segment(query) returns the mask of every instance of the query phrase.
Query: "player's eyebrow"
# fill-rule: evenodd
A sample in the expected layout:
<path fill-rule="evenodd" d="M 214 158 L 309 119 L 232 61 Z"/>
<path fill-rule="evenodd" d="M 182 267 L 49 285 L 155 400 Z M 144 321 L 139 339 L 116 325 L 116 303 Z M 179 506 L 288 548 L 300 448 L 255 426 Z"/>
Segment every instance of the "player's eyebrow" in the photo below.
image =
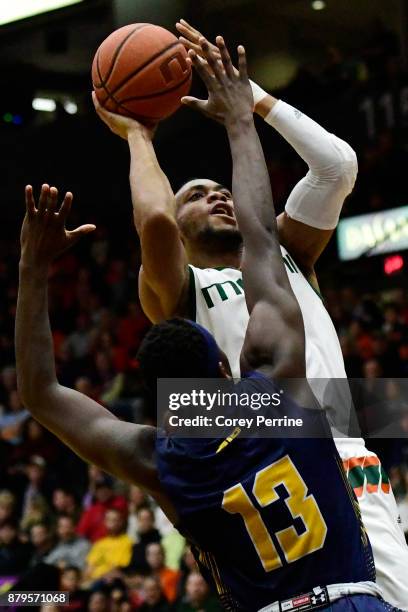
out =
<path fill-rule="evenodd" d="M 182 198 L 184 202 L 188 200 L 188 197 L 190 197 L 194 191 L 199 190 L 208 190 L 210 187 L 207 185 L 198 184 L 189 188 Z M 222 191 L 220 190 L 224 190 L 226 191 L 230 194 L 231 193 L 229 189 L 225 186 L 221 184 L 218 183 L 211 187 L 211 189 Z"/>

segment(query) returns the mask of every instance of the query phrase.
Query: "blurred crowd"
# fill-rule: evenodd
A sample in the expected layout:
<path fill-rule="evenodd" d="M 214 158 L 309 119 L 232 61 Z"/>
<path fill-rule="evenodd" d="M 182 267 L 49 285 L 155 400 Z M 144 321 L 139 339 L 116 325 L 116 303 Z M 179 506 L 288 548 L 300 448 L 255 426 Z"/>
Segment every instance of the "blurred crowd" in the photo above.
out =
<path fill-rule="evenodd" d="M 166 612 L 216 611 L 221 609 L 197 569 L 192 553 L 158 507 L 137 486 L 127 487 L 92 466 L 87 466 L 29 416 L 17 392 L 13 341 L 16 300 L 18 251 L 15 238 L 0 240 L 0 593 L 13 584 L 21 590 L 69 590 L 70 605 L 57 609 L 123 612 L 131 610 Z M 59 381 L 93 398 L 124 420 L 154 424 L 155 416 L 145 400 L 135 353 L 149 325 L 137 299 L 137 278 L 141 260 L 137 239 L 131 226 L 117 230 L 116 209 L 104 207 L 113 224 L 93 213 L 86 221 L 97 219 L 97 231 L 52 266 L 49 285 L 49 305 Z M 372 211 L 399 205 L 408 194 L 408 185 L 401 180 L 407 160 L 404 120 L 408 113 L 408 90 L 404 93 L 404 76 L 398 64 L 395 37 L 379 27 L 372 40 L 358 59 L 344 58 L 338 49 L 329 49 L 327 65 L 318 78 L 304 67 L 284 93 L 285 99 L 318 118 L 312 105 L 325 105 L 341 122 L 331 128 L 347 139 L 352 113 L 333 113 L 332 101 L 335 95 L 343 110 L 354 103 L 357 89 L 375 103 L 382 90 L 396 92 L 398 107 L 394 116 L 366 124 L 368 103 L 359 117 L 366 132 L 363 136 L 354 131 L 361 168 L 355 192 L 346 204 L 346 215 Z M 402 288 L 379 292 L 363 293 L 355 285 L 323 290 L 326 305 L 338 332 L 349 377 L 364 379 L 363 404 L 359 412 L 363 426 L 371 421 L 369 397 L 382 394 L 388 408 L 387 425 L 397 413 L 397 431 L 408 438 L 407 401 L 408 393 L 400 379 L 408 376 L 408 297 Z M 368 447 L 378 452 L 386 468 L 400 508 L 402 524 L 408 538 L 408 446 L 403 438 L 389 435 L 387 439 L 369 441 Z M 266 149 L 276 203 L 281 207 L 294 183 L 304 174 L 304 167 L 294 154 L 276 149 L 267 127 Z M 88 180 L 88 167 L 80 161 L 91 149 L 85 149 L 69 162 L 72 173 L 82 185 L 82 194 L 100 203 L 99 196 L 117 203 L 129 197 L 127 187 L 98 186 Z M 54 179 L 64 175 L 67 160 L 58 159 L 62 170 L 50 172 Z M 378 380 L 391 377 L 397 379 L 374 391 Z M 113 154 L 99 170 L 101 176 L 110 167 Z M 29 159 L 37 176 L 36 160 Z M 40 150 L 38 163 L 45 163 Z M 119 162 L 126 168 L 125 156 Z M 96 142 L 89 138 L 93 150 Z"/>
<path fill-rule="evenodd" d="M 32 591 L 44 590 L 69 592 L 69 604 L 56 608 L 51 605 L 42 605 L 41 610 L 50 612 L 54 609 L 127 612 L 132 610 L 165 612 L 174 611 L 186 612 L 197 610 L 216 612 L 221 609 L 197 569 L 193 555 L 178 532 L 171 525 L 161 511 L 137 486 L 125 487 L 93 466 L 89 466 L 86 489 L 81 489 L 75 473 L 71 478 L 62 478 L 59 470 L 62 450 L 55 439 L 43 440 L 47 444 L 48 460 L 41 455 L 30 455 L 26 462 L 14 464 L 12 483 L 0 491 L 0 591 L 14 585 L 15 590 Z M 30 419 L 28 424 L 32 438 L 44 438 L 44 430 Z"/>

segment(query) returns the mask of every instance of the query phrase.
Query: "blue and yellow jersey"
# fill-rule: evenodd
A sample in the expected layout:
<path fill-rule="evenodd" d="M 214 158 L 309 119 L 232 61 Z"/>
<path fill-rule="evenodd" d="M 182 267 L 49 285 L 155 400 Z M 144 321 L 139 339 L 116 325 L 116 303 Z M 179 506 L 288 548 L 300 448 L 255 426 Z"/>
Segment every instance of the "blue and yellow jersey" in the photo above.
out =
<path fill-rule="evenodd" d="M 327 434 L 327 424 L 321 411 L 303 409 L 287 398 L 276 410 L 276 416 L 300 417 L 311 422 L 319 438 L 257 438 L 232 435 L 227 443 L 219 439 L 178 439 L 170 436 L 157 439 L 159 475 L 163 487 L 175 507 L 179 517 L 179 529 L 190 541 L 203 574 L 212 580 L 226 609 L 254 612 L 271 603 L 309 591 L 319 585 L 375 580 L 375 573 L 371 548 L 361 522 L 357 502 L 345 476 L 340 458 L 333 441 Z M 240 381 L 235 388 L 237 393 L 265 392 L 270 394 L 278 390 L 271 381 L 255 373 Z"/>

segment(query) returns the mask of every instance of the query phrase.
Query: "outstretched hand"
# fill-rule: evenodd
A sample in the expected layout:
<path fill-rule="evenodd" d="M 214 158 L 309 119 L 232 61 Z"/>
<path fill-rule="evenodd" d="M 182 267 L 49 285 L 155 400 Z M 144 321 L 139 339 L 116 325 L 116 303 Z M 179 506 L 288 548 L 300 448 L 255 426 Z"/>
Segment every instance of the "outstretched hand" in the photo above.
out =
<path fill-rule="evenodd" d="M 36 206 L 32 185 L 27 185 L 25 189 L 26 214 L 23 223 L 21 233 L 21 263 L 39 268 L 47 265 L 75 243 L 84 235 L 94 230 L 96 225 L 90 224 L 83 225 L 71 231 L 66 230 L 65 224 L 71 208 L 73 197 L 72 193 L 67 192 L 60 206 L 58 206 L 58 190 L 54 187 L 44 184 L 41 189 L 40 197 Z"/>
<path fill-rule="evenodd" d="M 202 49 L 200 45 L 200 40 L 204 40 L 208 45 L 209 48 L 216 58 L 221 66 L 222 66 L 221 54 L 217 46 L 209 41 L 203 34 L 183 19 L 180 19 L 180 21 L 176 23 L 176 28 L 181 35 L 178 40 L 183 44 L 187 51 L 192 50 L 196 52 L 199 57 L 204 61 L 203 65 L 211 75 L 212 72 L 206 60 Z M 238 70 L 234 67 L 234 71 L 238 74 Z"/>
<path fill-rule="evenodd" d="M 247 72 L 247 64 L 245 50 L 241 44 L 238 48 L 238 70 L 234 69 L 229 52 L 222 37 L 218 36 L 216 40 L 217 50 L 222 62 L 204 37 L 199 40 L 200 49 L 204 60 L 198 55 L 194 49 L 190 49 L 188 53 L 191 62 L 205 84 L 207 88 L 209 96 L 207 100 L 200 100 L 190 96 L 182 97 L 182 103 L 203 113 L 208 117 L 221 123 L 227 127 L 238 121 L 253 121 L 253 96 Z"/>

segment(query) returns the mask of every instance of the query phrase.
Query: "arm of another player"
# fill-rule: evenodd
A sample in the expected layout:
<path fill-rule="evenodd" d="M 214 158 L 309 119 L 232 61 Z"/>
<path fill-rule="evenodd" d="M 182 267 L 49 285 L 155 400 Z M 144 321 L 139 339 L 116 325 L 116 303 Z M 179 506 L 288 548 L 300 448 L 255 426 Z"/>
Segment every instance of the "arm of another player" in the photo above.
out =
<path fill-rule="evenodd" d="M 76 242 L 80 237 L 93 230 L 96 226 L 84 225 L 72 231 L 65 230 L 65 221 L 71 206 L 72 194 L 67 193 L 57 213 L 58 191 L 43 184 L 37 208 L 35 204 L 31 186 L 26 187 L 26 215 L 22 226 L 21 239 L 20 279 L 17 305 L 15 338 L 18 386 L 23 402 L 34 418 L 58 437 L 83 459 L 125 480 L 137 483 L 153 493 L 160 491 L 153 456 L 155 428 L 140 426 L 120 421 L 104 408 L 86 396 L 59 384 L 56 376 L 52 337 L 48 314 L 48 274 L 51 261 Z"/>
<path fill-rule="evenodd" d="M 205 59 L 211 69 L 211 74 L 193 49 L 189 51 L 189 55 L 208 89 L 209 97 L 206 101 L 188 97 L 182 99 L 184 103 L 199 110 L 209 117 L 225 125 L 228 134 L 233 162 L 233 195 L 238 224 L 242 233 L 244 245 L 243 277 L 250 318 L 241 358 L 242 370 L 262 369 L 270 377 L 305 377 L 304 328 L 298 303 L 292 291 L 284 265 L 279 245 L 270 182 L 262 148 L 254 125 L 252 109 L 253 99 L 246 69 L 246 59 L 243 47 L 239 47 L 239 74 L 233 69 L 229 55 L 222 38 L 218 36 L 217 41 L 224 67 L 219 65 L 216 57 L 204 39 L 200 40 Z"/>
<path fill-rule="evenodd" d="M 347 143 L 327 131 L 311 119 L 293 107 L 267 93 L 255 83 L 250 81 L 254 98 L 254 111 L 279 132 L 309 166 L 309 172 L 295 187 L 289 196 L 284 212 L 278 218 L 279 239 L 306 272 L 313 272 L 313 266 L 326 246 L 336 226 L 345 199 L 352 190 L 357 176 L 357 159 L 354 151 Z M 199 40 L 202 34 L 183 19 L 175 25 L 181 34 L 180 41 L 187 47 L 202 56 Z M 216 46 L 208 43 L 212 51 L 219 58 L 219 53 Z"/>
<path fill-rule="evenodd" d="M 152 142 L 152 130 L 132 119 L 108 112 L 101 107 L 93 92 L 93 100 L 97 113 L 113 132 L 128 141 L 130 153 L 130 182 L 135 226 L 141 242 L 142 266 L 139 277 L 139 294 L 144 311 L 154 323 L 173 316 L 184 314 L 184 302 L 187 297 L 189 279 L 186 254 L 175 219 L 175 198 L 168 180 L 158 162 Z"/>

